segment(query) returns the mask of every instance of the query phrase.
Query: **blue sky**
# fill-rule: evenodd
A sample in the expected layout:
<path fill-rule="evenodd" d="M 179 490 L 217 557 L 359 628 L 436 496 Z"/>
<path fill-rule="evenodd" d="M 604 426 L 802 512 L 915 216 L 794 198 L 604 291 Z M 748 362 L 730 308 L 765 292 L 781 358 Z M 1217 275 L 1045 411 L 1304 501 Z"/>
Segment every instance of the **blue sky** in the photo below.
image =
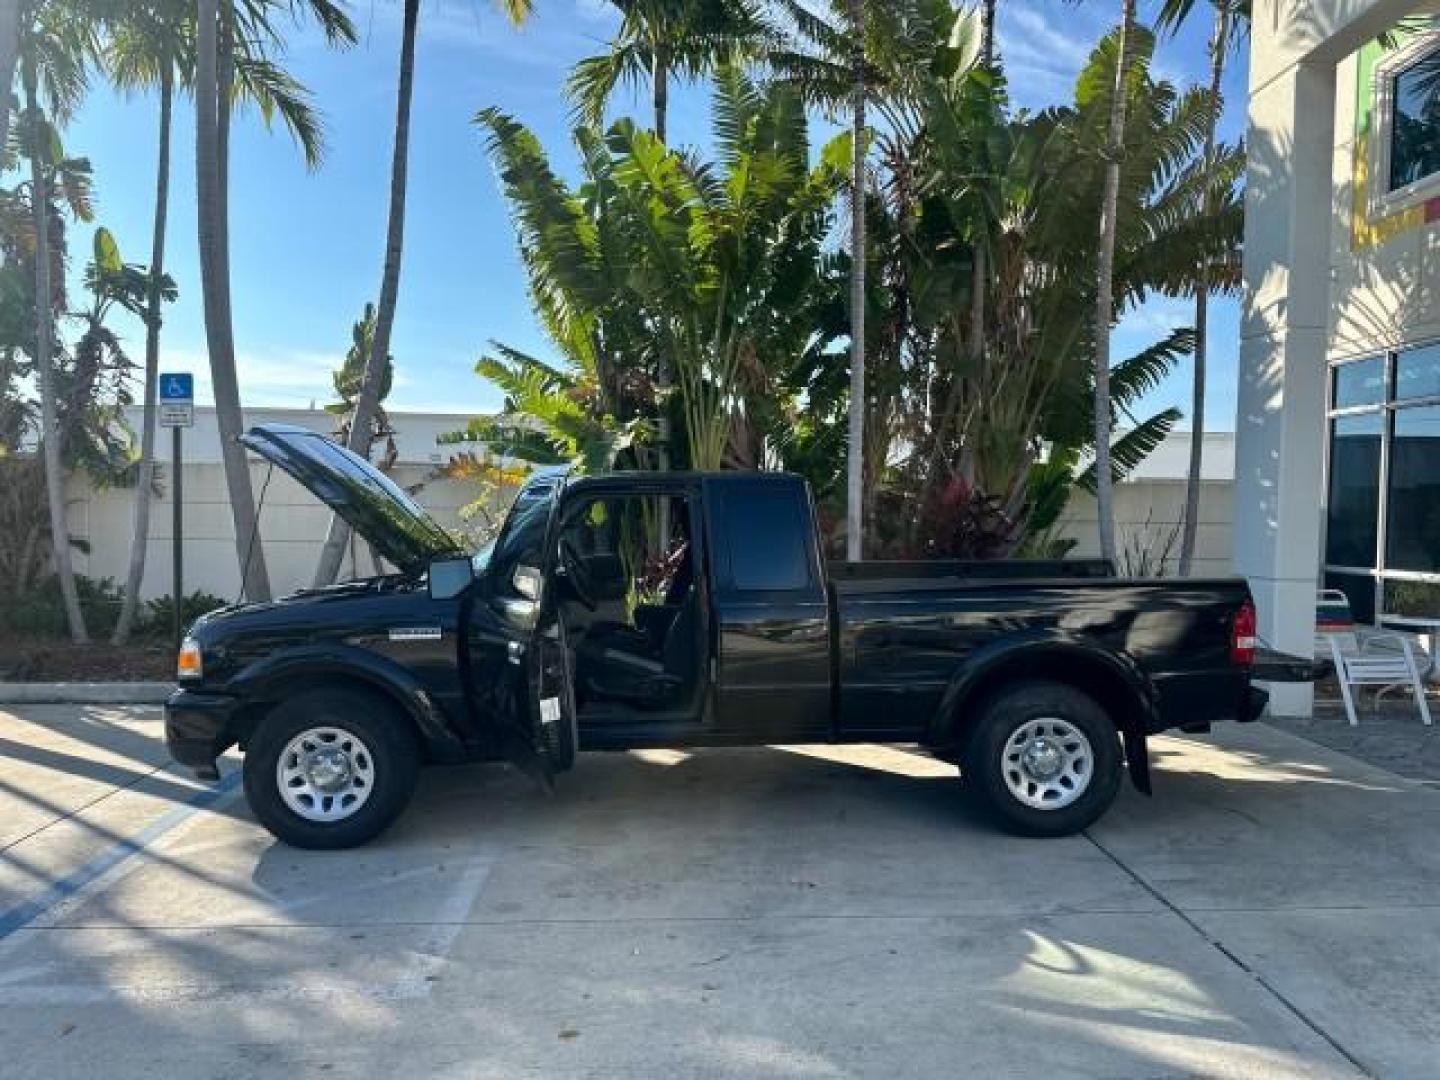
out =
<path fill-rule="evenodd" d="M 544 353 L 546 345 L 532 317 L 508 215 L 472 117 L 480 107 L 498 104 L 533 128 L 561 167 L 573 167 L 562 81 L 575 60 L 602 50 L 617 20 L 602 0 L 538 0 L 536 19 L 518 31 L 486 0 L 426 0 L 420 17 L 405 258 L 392 350 L 398 371 L 389 404 L 395 408 L 475 413 L 498 407 L 498 395 L 473 372 L 474 362 L 490 338 Z M 268 131 L 254 114 L 238 118 L 232 145 L 231 220 L 233 301 L 242 394 L 245 404 L 302 407 L 331 400 L 330 374 L 349 343 L 350 325 L 378 290 L 384 235 L 400 20 L 399 2 L 364 0 L 351 6 L 362 42 L 348 53 L 329 51 L 312 29 L 297 29 L 286 64 L 313 92 L 327 124 L 328 157 L 311 173 L 284 130 Z M 154 177 L 155 103 L 150 97 L 122 99 L 99 87 L 65 134 L 68 151 L 93 160 L 99 222 L 111 228 L 129 261 L 148 260 Z M 1118 5 L 1074 5 L 1055 0 L 1007 0 L 999 6 L 999 44 L 1015 99 L 1026 107 L 1068 100 L 1073 79 L 1093 44 L 1118 15 Z M 164 368 L 195 371 L 202 401 L 209 393 L 195 235 L 193 113 L 185 101 L 177 108 L 168 267 L 181 293 L 166 317 Z M 1238 328 L 1234 301 L 1215 303 L 1208 429 L 1233 429 Z M 1133 351 L 1170 328 L 1194 321 L 1190 302 L 1154 302 L 1128 318 L 1115 338 L 1116 356 Z M 1178 82 L 1203 78 L 1208 27 L 1196 23 L 1158 51 L 1159 73 Z M 704 145 L 708 126 L 707 91 L 697 86 L 672 93 L 671 141 Z M 1227 79 L 1227 135 L 1235 137 L 1243 122 L 1244 50 Z M 1146 402 L 1146 407 L 1188 403 L 1190 373 L 1184 368 Z M 615 110 L 646 116 L 645 102 L 621 97 Z M 137 322 L 122 327 L 138 358 L 143 335 Z M 76 252 L 88 250 L 87 226 L 74 233 Z"/>

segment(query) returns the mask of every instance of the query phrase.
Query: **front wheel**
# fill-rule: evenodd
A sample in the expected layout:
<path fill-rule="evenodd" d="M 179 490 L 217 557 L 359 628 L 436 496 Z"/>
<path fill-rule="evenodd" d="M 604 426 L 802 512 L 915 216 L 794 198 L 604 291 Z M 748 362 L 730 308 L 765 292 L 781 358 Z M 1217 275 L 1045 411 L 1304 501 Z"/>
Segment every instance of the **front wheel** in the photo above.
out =
<path fill-rule="evenodd" d="M 1088 827 L 1109 808 L 1117 794 L 1123 767 L 1117 729 L 1105 710 L 1093 698 L 1066 684 L 1029 680 L 1006 687 L 986 700 L 972 728 L 963 767 L 967 789 L 1006 829 L 1025 836 L 1067 836 Z"/>
<path fill-rule="evenodd" d="M 292 846 L 310 849 L 338 849 L 358 846 L 377 836 L 399 816 L 413 793 L 419 766 L 418 746 L 408 721 L 393 706 L 366 693 L 339 688 L 308 691 L 285 700 L 263 719 L 249 744 L 243 764 L 244 791 L 253 813 L 274 836 Z"/>

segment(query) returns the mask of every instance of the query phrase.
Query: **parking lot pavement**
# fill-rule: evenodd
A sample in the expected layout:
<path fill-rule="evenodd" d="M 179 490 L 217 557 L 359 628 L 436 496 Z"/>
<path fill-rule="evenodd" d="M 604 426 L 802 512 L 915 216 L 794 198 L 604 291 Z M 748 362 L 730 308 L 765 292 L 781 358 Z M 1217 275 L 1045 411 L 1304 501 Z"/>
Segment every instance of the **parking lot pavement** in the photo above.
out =
<path fill-rule="evenodd" d="M 1412 697 L 1394 692 L 1376 704 L 1373 693 L 1365 696 L 1360 708 L 1360 722 L 1353 726 L 1349 724 L 1342 704 L 1334 700 L 1317 700 L 1313 716 L 1300 719 L 1279 719 L 1272 722 L 1277 727 L 1408 778 L 1440 786 L 1440 725 L 1427 726 L 1422 723 Z M 1440 703 L 1431 698 L 1431 712 L 1440 711 Z"/>
<path fill-rule="evenodd" d="M 431 770 L 403 821 L 377 844 L 349 853 L 305 853 L 278 846 L 247 815 L 230 760 L 219 788 L 195 784 L 166 764 L 157 710 L 52 706 L 0 711 L 0 1068 L 7 1077 L 264 1077 L 280 1075 L 463 1077 L 1273 1076 L 1432 1076 L 1440 1056 L 1440 792 L 1262 725 L 1228 729 L 1205 740 L 1156 740 L 1156 798 L 1127 793 L 1091 836 L 1027 842 L 998 835 L 957 801 L 952 769 L 909 749 L 880 746 L 586 755 L 550 797 L 501 765 Z"/>

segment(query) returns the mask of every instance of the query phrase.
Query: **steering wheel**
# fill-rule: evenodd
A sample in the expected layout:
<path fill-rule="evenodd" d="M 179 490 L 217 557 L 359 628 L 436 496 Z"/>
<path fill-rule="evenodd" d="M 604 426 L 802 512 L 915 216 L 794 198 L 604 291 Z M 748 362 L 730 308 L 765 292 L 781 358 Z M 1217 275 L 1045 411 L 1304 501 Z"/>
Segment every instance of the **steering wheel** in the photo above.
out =
<path fill-rule="evenodd" d="M 594 597 L 594 585 L 582 558 L 568 539 L 561 539 L 559 547 L 559 562 L 572 593 L 577 601 L 588 610 L 595 611 L 598 605 Z"/>

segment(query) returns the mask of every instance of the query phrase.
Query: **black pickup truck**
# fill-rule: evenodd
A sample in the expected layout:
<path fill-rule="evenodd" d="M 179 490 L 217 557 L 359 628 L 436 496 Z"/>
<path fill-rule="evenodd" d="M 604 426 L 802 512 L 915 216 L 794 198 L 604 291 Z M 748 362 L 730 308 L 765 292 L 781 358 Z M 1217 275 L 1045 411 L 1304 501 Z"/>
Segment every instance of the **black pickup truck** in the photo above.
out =
<path fill-rule="evenodd" d="M 913 742 L 959 765 L 963 787 L 1006 828 L 1030 835 L 1064 835 L 1083 829 L 1109 808 L 1125 770 L 1148 793 L 1147 736 L 1169 729 L 1204 731 L 1214 720 L 1254 720 L 1266 699 L 1252 684 L 1256 614 L 1243 580 L 1121 580 L 1100 562 L 876 563 L 824 565 L 810 492 L 801 478 L 775 473 L 566 475 L 562 470 L 537 474 L 523 486 L 495 543 L 472 556 L 385 475 L 325 437 L 297 428 L 266 424 L 241 439 L 344 517 L 399 572 L 213 613 L 195 622 L 180 652 L 179 688 L 166 705 L 166 737 L 175 760 L 214 780 L 218 754 L 239 743 L 246 796 L 259 820 L 280 839 L 301 847 L 339 848 L 365 843 L 402 813 L 423 762 L 507 758 L 548 785 L 584 749 L 822 742 Z"/>

